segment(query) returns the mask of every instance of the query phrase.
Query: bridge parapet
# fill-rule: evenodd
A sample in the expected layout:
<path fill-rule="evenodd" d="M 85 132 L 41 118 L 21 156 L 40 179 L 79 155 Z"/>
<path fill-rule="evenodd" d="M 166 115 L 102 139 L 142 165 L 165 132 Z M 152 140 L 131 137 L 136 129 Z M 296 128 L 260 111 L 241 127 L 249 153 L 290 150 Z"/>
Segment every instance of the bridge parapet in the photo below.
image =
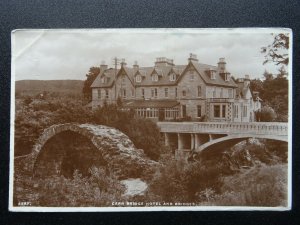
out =
<path fill-rule="evenodd" d="M 270 123 L 265 122 L 265 123 L 261 122 L 239 123 L 234 122 L 230 123 L 214 122 L 159 122 L 157 123 L 162 133 L 200 133 L 223 134 L 255 134 L 284 136 L 288 136 L 288 123 Z"/>

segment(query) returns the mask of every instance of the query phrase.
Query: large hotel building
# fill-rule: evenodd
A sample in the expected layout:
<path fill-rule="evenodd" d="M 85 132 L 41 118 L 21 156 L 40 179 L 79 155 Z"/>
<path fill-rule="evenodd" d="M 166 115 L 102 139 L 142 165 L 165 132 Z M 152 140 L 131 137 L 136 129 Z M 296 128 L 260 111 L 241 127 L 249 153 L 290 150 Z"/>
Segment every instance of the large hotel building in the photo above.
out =
<path fill-rule="evenodd" d="M 123 59 L 120 69 L 109 68 L 105 65 L 100 65 L 100 73 L 96 78 L 91 86 L 92 90 L 92 100 L 91 104 L 93 109 L 103 105 L 104 102 L 111 103 L 116 103 L 118 98 L 122 99 L 123 104 L 123 108 L 135 110 L 136 116 L 151 118 L 156 121 L 160 121 L 184 119 L 196 121 L 225 122 L 250 122 L 255 121 L 255 111 L 260 110 L 261 106 L 261 100 L 258 96 L 259 93 L 250 91 L 250 80 L 248 76 L 234 80 L 226 68 L 226 63 L 224 58 L 220 58 L 216 66 L 199 63 L 196 55 L 190 54 L 186 65 L 175 65 L 173 60 L 163 57 L 157 58 L 153 66 L 145 67 L 140 67 L 137 62 L 131 67 L 127 66 Z"/>

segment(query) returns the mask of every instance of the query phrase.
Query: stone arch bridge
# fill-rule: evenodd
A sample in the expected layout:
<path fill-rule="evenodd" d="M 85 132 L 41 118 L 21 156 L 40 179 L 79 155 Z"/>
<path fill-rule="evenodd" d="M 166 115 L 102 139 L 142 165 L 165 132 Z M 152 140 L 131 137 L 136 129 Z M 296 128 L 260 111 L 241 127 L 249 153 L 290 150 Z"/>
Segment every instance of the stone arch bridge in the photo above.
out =
<path fill-rule="evenodd" d="M 288 142 L 288 123 L 282 123 L 257 122 L 243 123 L 209 122 L 158 122 L 157 124 L 164 135 L 166 145 L 171 146 L 175 151 L 177 156 L 184 156 L 192 152 L 199 153 L 203 151 L 223 149 L 230 147 L 244 140 L 251 138 L 259 138 L 276 140 L 286 142 Z"/>
<path fill-rule="evenodd" d="M 129 178 L 140 177 L 144 174 L 157 163 L 147 158 L 142 150 L 136 148 L 128 136 L 116 129 L 102 125 L 82 124 L 68 123 L 66 124 L 60 124 L 51 126 L 44 131 L 37 141 L 30 155 L 18 157 L 15 158 L 15 164 L 21 161 L 23 169 L 36 175 L 49 175 L 65 173 L 73 173 L 77 166 L 86 169 L 85 166 L 91 166 L 100 162 L 115 173 L 120 178 Z"/>

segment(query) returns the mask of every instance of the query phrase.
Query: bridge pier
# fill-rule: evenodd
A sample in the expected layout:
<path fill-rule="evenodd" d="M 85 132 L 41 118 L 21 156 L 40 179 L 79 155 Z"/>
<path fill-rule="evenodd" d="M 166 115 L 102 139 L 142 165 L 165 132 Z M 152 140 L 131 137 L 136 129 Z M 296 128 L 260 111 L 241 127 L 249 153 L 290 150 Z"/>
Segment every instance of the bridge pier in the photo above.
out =
<path fill-rule="evenodd" d="M 190 134 L 191 138 L 191 148 L 189 149 L 194 150 L 195 148 L 195 134 Z"/>

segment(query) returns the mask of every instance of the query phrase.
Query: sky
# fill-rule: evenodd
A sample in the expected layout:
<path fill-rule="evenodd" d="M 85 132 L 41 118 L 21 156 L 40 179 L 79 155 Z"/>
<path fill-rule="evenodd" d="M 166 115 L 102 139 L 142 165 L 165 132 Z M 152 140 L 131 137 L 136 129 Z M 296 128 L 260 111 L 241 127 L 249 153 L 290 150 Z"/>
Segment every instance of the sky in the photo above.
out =
<path fill-rule="evenodd" d="M 15 75 L 15 80 L 61 80 L 65 79 L 84 80 L 89 68 L 93 66 L 98 66 L 104 61 L 109 67 L 113 67 L 113 57 L 124 58 L 128 66 L 132 66 L 136 60 L 140 66 L 153 66 L 157 57 L 166 57 L 174 60 L 174 64 L 183 65 L 187 64 L 190 53 L 196 54 L 198 58 L 199 62 L 211 65 L 216 65 L 220 58 L 224 57 L 227 64 L 227 69 L 235 78 L 243 77 L 247 74 L 252 78 L 262 78 L 262 74 L 267 70 L 272 73 L 276 73 L 278 69 L 272 62 L 263 66 L 264 56 L 260 51 L 262 46 L 266 46 L 272 43 L 274 38 L 270 33 L 277 33 L 281 30 L 259 29 L 232 29 L 230 30 L 202 29 L 107 29 L 96 29 L 92 30 L 17 30 L 12 33 L 12 60 L 13 68 L 12 70 Z"/>

